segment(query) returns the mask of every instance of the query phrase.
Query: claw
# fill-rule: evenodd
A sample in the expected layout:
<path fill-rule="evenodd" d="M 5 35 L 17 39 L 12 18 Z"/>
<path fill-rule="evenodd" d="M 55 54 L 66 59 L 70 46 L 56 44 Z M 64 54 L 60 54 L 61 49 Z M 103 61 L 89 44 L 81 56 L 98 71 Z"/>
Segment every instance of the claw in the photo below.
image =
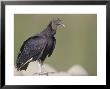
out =
<path fill-rule="evenodd" d="M 36 74 L 40 76 L 44 75 L 48 76 L 49 74 L 50 73 L 54 73 L 56 72 L 46 72 L 42 73 L 43 72 L 39 73 L 35 73 L 32 75 L 36 75 Z"/>

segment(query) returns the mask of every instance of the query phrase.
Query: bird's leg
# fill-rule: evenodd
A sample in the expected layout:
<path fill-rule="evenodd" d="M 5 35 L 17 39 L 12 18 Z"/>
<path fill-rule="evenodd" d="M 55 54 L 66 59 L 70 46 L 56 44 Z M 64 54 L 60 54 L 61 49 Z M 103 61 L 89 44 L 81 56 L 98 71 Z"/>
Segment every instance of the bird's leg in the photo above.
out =
<path fill-rule="evenodd" d="M 35 74 L 42 75 L 43 73 L 42 68 L 43 62 L 42 64 L 41 60 L 38 61 L 38 66 L 37 71 L 39 72 L 35 73 L 34 72 L 34 76 Z"/>
<path fill-rule="evenodd" d="M 42 70 L 43 66 L 43 63 L 40 59 L 39 65 L 40 63 L 40 71 L 39 75 L 44 75 L 48 76 L 50 74 L 48 73 L 53 73 L 55 72 L 45 72 Z"/>
<path fill-rule="evenodd" d="M 48 77 L 48 72 L 45 72 L 41 69 L 43 68 L 43 63 L 40 59 L 39 63 L 40 65 L 40 71 L 39 75 L 47 75 Z"/>
<path fill-rule="evenodd" d="M 43 67 L 43 63 L 40 59 L 38 62 L 37 72 L 38 70 L 38 72 L 33 74 L 33 75 L 37 75 L 41 76 L 44 75 L 49 76 L 50 73 L 55 73 L 53 72 L 47 72 L 45 71 L 44 73 Z"/>
<path fill-rule="evenodd" d="M 41 59 L 39 63 L 40 65 L 40 73 L 42 74 L 43 73 L 42 68 L 43 62 L 42 64 Z"/>
<path fill-rule="evenodd" d="M 39 65 L 40 72 L 39 75 L 44 75 L 45 73 L 44 74 L 42 68 L 43 64 L 41 60 L 39 62 L 40 67 Z"/>
<path fill-rule="evenodd" d="M 49 76 L 49 73 L 55 73 L 53 72 L 44 72 L 43 67 L 43 63 L 40 59 L 38 62 L 38 67 L 39 71 L 36 73 L 33 74 L 35 75 L 36 74 L 40 76 L 43 75 Z"/>

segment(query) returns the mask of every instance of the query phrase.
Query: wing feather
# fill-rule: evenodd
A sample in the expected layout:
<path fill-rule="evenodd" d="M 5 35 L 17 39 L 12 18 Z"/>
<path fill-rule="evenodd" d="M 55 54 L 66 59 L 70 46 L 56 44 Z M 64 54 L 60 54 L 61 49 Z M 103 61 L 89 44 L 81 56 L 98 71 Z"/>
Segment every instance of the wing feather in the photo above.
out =
<path fill-rule="evenodd" d="M 22 46 L 20 50 L 20 52 L 17 59 L 16 64 L 17 69 L 20 69 L 18 68 L 22 69 L 22 66 L 25 70 L 25 67 L 24 66 L 30 62 L 29 60 L 35 56 L 39 57 L 38 58 L 42 55 L 42 51 L 45 49 L 47 42 L 45 38 L 37 36 L 38 37 L 32 37 L 25 41 Z"/>
<path fill-rule="evenodd" d="M 53 44 L 50 46 L 52 46 L 50 50 L 49 51 L 48 57 L 50 57 L 52 55 L 53 51 L 55 48 L 56 40 L 54 36 L 53 38 L 52 41 L 53 39 Z"/>

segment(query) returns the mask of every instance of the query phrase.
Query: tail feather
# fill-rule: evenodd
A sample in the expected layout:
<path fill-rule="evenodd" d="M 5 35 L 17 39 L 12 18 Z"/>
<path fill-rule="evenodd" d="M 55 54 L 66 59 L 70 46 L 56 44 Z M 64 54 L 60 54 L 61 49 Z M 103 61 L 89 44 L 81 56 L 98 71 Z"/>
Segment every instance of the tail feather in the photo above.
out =
<path fill-rule="evenodd" d="M 17 59 L 16 64 L 17 71 L 21 70 L 19 71 L 24 70 L 26 70 L 29 64 L 32 60 L 34 58 L 32 58 L 30 59 L 25 62 L 23 60 L 21 63 L 20 59 Z"/>
<path fill-rule="evenodd" d="M 29 64 L 29 61 L 26 65 L 25 63 L 25 66 L 20 67 L 18 64 L 19 67 L 15 67 L 17 68 L 17 71 L 25 70 L 25 72 Z"/>

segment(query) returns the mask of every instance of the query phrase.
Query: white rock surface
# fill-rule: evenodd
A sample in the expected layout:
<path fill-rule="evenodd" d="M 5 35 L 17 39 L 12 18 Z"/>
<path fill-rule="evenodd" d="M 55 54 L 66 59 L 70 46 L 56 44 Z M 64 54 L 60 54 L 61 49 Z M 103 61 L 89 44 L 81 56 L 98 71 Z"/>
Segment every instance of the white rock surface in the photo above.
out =
<path fill-rule="evenodd" d="M 22 75 L 27 76 L 31 76 L 35 74 L 35 73 L 39 73 L 40 72 L 39 67 L 40 67 L 38 62 L 31 62 L 31 64 L 30 62 L 26 71 L 24 70 L 23 70 L 20 72 L 22 77 Z M 56 71 L 53 67 L 48 64 L 44 64 L 42 67 L 42 71 L 45 72 L 56 72 Z M 19 72 L 18 73 L 17 71 L 15 75 L 17 75 L 17 72 L 19 76 L 20 75 Z"/>
<path fill-rule="evenodd" d="M 17 76 L 23 76 L 23 75 L 22 71 L 17 71 L 16 67 L 15 69 L 14 67 L 14 75 Z"/>
<path fill-rule="evenodd" d="M 88 74 L 88 73 L 82 66 L 78 65 L 74 65 L 67 70 L 66 72 L 62 71 L 59 71 L 59 72 L 51 66 L 48 64 L 43 64 L 42 69 L 43 73 L 44 73 L 46 74 L 41 74 L 40 76 L 48 76 L 46 75 L 51 76 L 87 76 Z M 31 62 L 31 64 L 30 62 L 26 71 L 25 70 L 19 71 L 18 72 L 15 68 L 14 71 L 14 75 L 17 76 L 39 76 L 39 71 L 40 72 L 39 66 L 40 67 L 38 62 Z M 48 75 L 47 73 L 48 71 Z"/>
<path fill-rule="evenodd" d="M 69 76 L 69 73 L 61 71 L 62 72 L 50 73 L 49 72 L 49 76 Z"/>
<path fill-rule="evenodd" d="M 73 65 L 68 71 L 69 74 L 73 76 L 87 76 L 88 74 L 88 73 L 82 66 L 78 65 Z"/>

